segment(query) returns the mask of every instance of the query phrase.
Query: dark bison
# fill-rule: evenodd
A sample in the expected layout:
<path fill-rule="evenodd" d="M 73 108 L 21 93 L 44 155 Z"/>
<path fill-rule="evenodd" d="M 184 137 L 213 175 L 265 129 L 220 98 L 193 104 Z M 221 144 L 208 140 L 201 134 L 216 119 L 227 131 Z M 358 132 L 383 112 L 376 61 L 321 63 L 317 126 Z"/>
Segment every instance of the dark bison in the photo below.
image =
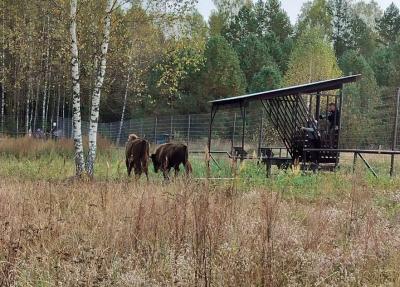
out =
<path fill-rule="evenodd" d="M 186 145 L 183 144 L 167 143 L 161 145 L 156 149 L 155 153 L 151 155 L 152 163 L 153 161 L 154 171 L 157 173 L 160 169 L 163 173 L 164 179 L 169 179 L 168 174 L 173 167 L 175 171 L 175 176 L 177 176 L 179 169 L 179 165 L 182 164 L 184 165 L 187 176 L 192 172 L 192 168 L 190 163 L 188 160 L 188 149 Z"/>
<path fill-rule="evenodd" d="M 140 178 L 141 174 L 144 172 L 148 181 L 149 180 L 148 175 L 149 146 L 148 141 L 144 140 L 133 134 L 128 136 L 128 141 L 126 145 L 126 164 L 128 175 L 129 177 L 133 168 L 134 170 L 135 176 L 137 179 Z"/>

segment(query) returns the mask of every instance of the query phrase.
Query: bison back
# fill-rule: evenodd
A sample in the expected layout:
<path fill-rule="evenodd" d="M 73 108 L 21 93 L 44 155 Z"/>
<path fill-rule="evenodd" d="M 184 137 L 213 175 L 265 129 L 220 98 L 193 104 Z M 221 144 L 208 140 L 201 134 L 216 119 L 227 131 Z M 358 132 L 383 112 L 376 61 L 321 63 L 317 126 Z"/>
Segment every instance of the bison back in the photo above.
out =
<path fill-rule="evenodd" d="M 147 160 L 149 156 L 149 142 L 143 139 L 136 139 L 134 140 L 128 141 L 127 145 L 126 146 L 126 157 L 127 159 L 131 158 L 136 161 L 137 160 Z"/>
<path fill-rule="evenodd" d="M 162 166 L 165 166 L 166 162 L 168 167 L 173 167 L 178 165 L 182 162 L 185 166 L 188 160 L 188 150 L 187 146 L 183 144 L 167 143 L 160 146 L 159 147 L 156 151 L 156 156 L 158 160 L 162 163 Z"/>

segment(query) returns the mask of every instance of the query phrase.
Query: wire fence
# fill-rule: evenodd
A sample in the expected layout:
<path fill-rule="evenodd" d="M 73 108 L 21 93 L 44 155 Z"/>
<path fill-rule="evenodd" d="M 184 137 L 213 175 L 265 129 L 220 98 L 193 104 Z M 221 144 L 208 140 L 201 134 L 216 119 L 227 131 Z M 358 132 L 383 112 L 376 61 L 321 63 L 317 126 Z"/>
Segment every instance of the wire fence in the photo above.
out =
<path fill-rule="evenodd" d="M 129 134 L 134 133 L 148 140 L 153 144 L 160 144 L 169 140 L 183 142 L 189 145 L 191 150 L 204 150 L 208 141 L 209 132 L 210 114 L 190 114 L 186 115 L 174 115 L 137 118 L 126 120 L 122 124 L 118 122 L 98 123 L 98 134 L 103 137 L 120 146 L 124 145 Z M 241 146 L 243 129 L 245 134 L 244 141 L 246 152 L 256 152 L 260 147 L 273 146 L 283 147 L 283 144 L 265 112 L 260 106 L 253 105 L 247 110 L 245 124 L 241 114 L 240 109 L 222 110 L 217 113 L 213 122 L 212 137 L 212 150 L 231 151 L 233 146 Z M 361 112 L 353 112 L 349 104 L 344 103 L 342 117 L 342 125 L 340 143 L 340 148 L 381 149 L 391 149 L 394 142 L 396 115 L 396 91 L 389 91 L 387 97 L 376 107 L 365 115 Z M 26 125 L 21 119 L 18 123 L 15 117 L 6 117 L 4 124 L 3 134 L 10 136 L 22 136 L 26 134 Z M 57 136 L 61 137 L 72 138 L 72 118 L 57 118 Z M 89 122 L 82 122 L 82 129 L 83 135 L 87 135 L 89 130 Z M 399 135 L 396 139 L 395 149 L 400 149 L 400 133 L 396 133 Z"/>

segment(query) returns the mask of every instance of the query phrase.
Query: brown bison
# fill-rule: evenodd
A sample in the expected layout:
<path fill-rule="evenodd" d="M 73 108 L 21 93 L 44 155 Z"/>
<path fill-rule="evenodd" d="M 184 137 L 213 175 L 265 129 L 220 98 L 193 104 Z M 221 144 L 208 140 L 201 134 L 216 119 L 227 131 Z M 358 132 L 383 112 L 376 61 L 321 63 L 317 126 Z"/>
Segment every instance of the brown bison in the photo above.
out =
<path fill-rule="evenodd" d="M 148 175 L 149 146 L 148 141 L 144 140 L 133 134 L 128 136 L 128 141 L 126 145 L 126 164 L 128 176 L 130 176 L 133 168 L 134 170 L 135 176 L 137 179 L 140 178 L 141 174 L 144 172 L 148 181 L 149 180 Z"/>
<path fill-rule="evenodd" d="M 190 163 L 188 160 L 188 149 L 186 145 L 183 144 L 168 143 L 160 145 L 156 150 L 155 153 L 151 155 L 152 163 L 153 161 L 154 171 L 157 173 L 160 169 L 163 173 L 164 179 L 169 179 L 168 175 L 172 167 L 174 168 L 175 172 L 175 176 L 177 176 L 179 169 L 179 165 L 182 164 L 184 165 L 187 175 L 192 172 L 192 168 Z"/>

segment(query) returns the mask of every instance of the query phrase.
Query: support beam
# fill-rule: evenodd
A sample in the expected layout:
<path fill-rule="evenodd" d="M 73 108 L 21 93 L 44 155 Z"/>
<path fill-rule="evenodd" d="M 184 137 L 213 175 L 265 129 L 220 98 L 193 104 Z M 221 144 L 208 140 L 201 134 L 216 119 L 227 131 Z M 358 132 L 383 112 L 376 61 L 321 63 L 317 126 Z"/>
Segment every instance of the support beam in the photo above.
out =
<path fill-rule="evenodd" d="M 376 178 L 378 178 L 377 174 L 376 173 L 370 165 L 364 158 L 361 153 L 358 153 L 358 155 L 363 161 L 367 167 Z"/>
<path fill-rule="evenodd" d="M 343 106 L 343 86 L 342 84 L 339 95 L 339 106 L 338 110 L 340 114 L 338 130 L 337 139 L 337 144 L 336 148 L 339 148 L 340 146 L 340 137 L 342 124 L 342 120 L 343 110 L 342 112 Z M 340 157 L 340 153 L 337 153 L 336 155 L 336 159 L 335 168 L 337 168 L 339 164 Z M 335 113 L 335 117 L 334 121 L 336 126 L 336 114 L 338 113 Z M 336 109 L 337 107 L 337 96 L 335 99 L 336 105 Z"/>
<path fill-rule="evenodd" d="M 212 132 L 212 127 L 214 119 L 218 109 L 219 108 L 213 105 L 212 106 L 210 116 L 209 130 L 208 143 L 208 150 L 209 154 L 211 152 L 211 148 Z"/>
<path fill-rule="evenodd" d="M 358 153 L 357 155 L 356 151 L 354 154 L 353 161 L 353 169 L 352 167 L 353 174 L 355 172 L 357 157 Z"/>
<path fill-rule="evenodd" d="M 393 134 L 392 148 L 393 152 L 395 150 L 397 145 L 398 123 L 399 112 L 400 96 L 400 88 L 399 88 L 397 93 L 396 108 L 395 120 Z M 390 175 L 392 177 L 394 173 L 394 160 L 395 155 L 393 153 L 391 156 Z"/>
<path fill-rule="evenodd" d="M 258 146 L 257 155 L 259 159 L 261 155 L 261 149 L 263 134 L 263 125 L 264 111 L 262 111 L 260 122 L 259 133 L 258 144 Z"/>
<path fill-rule="evenodd" d="M 320 114 L 320 110 L 321 96 L 320 92 L 317 92 L 316 99 L 316 104 L 315 119 L 318 120 L 319 120 Z"/>
<path fill-rule="evenodd" d="M 246 112 L 245 103 L 243 102 L 242 101 L 240 105 L 242 120 L 242 141 L 241 145 L 243 152 L 244 150 L 245 136 L 245 132 L 246 116 Z"/>

